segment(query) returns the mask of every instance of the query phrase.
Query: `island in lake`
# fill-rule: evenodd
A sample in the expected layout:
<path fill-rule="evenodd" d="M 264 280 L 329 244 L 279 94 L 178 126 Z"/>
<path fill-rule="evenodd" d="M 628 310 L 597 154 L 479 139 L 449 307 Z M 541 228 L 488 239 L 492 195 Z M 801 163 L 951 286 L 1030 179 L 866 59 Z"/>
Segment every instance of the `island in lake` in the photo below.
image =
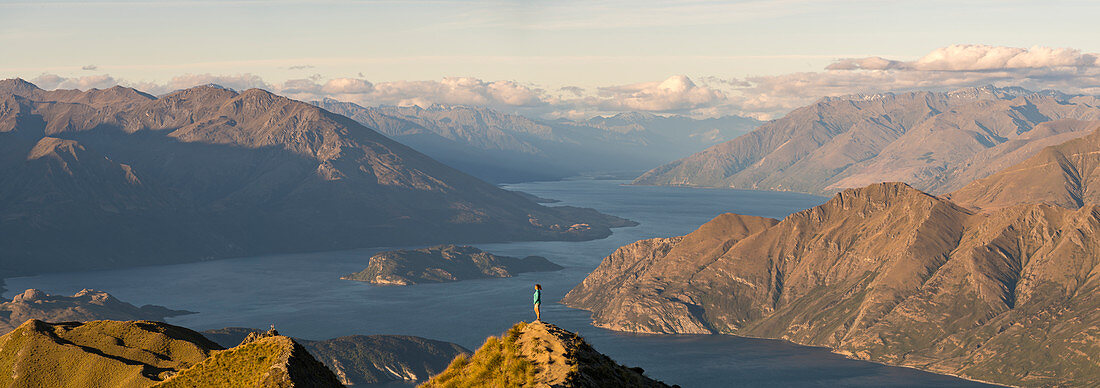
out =
<path fill-rule="evenodd" d="M 341 279 L 367 282 L 378 285 L 409 285 L 427 282 L 450 282 L 469 279 L 510 277 L 517 273 L 547 271 L 556 271 L 564 268 L 540 256 L 529 256 L 522 258 L 495 255 L 470 246 L 441 245 L 432 247 L 410 250 L 395 250 L 381 252 L 371 257 L 367 268 L 360 272 L 341 277 Z"/>

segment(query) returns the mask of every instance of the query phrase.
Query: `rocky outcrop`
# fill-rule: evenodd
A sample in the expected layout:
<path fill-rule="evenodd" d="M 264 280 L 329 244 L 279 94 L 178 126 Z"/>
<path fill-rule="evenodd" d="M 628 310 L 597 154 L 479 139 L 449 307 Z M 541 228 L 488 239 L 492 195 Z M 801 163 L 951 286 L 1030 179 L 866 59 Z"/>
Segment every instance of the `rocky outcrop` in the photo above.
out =
<path fill-rule="evenodd" d="M 646 377 L 642 368 L 630 368 L 623 366 L 591 347 L 582 337 L 554 325 L 542 322 L 518 323 L 502 337 L 490 337 L 473 355 L 457 357 L 446 370 L 425 383 L 421 387 L 606 387 L 670 387 L 662 382 Z"/>
<path fill-rule="evenodd" d="M 323 363 L 346 385 L 374 384 L 395 381 L 421 381 L 444 370 L 452 359 L 460 354 L 470 354 L 470 351 L 456 344 L 412 336 L 390 335 L 353 335 L 318 341 L 293 338 L 311 353 L 313 357 Z M 225 347 L 232 347 L 245 341 L 247 337 L 255 333 L 263 333 L 259 330 L 247 328 L 225 328 L 201 332 L 204 336 Z"/>
<path fill-rule="evenodd" d="M 139 320 L 160 321 L 167 317 L 188 314 L 193 312 L 178 310 L 172 310 L 161 306 L 151 305 L 137 306 L 121 301 L 105 292 L 85 289 L 70 297 L 49 294 L 35 289 L 29 289 L 15 296 L 12 301 L 0 303 L 0 333 L 7 333 L 31 319 L 54 322 L 109 320 Z"/>
<path fill-rule="evenodd" d="M 673 185 L 804 192 L 830 195 L 845 189 L 886 181 L 902 181 L 927 192 L 939 194 L 948 193 L 1033 155 L 1042 148 L 1086 135 L 1100 121 L 1100 99 L 1090 96 L 1073 96 L 1050 91 L 1032 92 L 1018 88 L 981 87 L 945 92 L 918 92 L 825 98 L 811 105 L 797 109 L 782 118 L 765 124 L 748 134 L 646 172 L 635 180 L 636 185 Z"/>
<path fill-rule="evenodd" d="M 1100 208 L 1092 205 L 1071 209 L 1040 204 L 1024 204 L 979 213 L 897 182 L 843 191 L 824 204 L 792 215 L 780 221 L 725 214 L 681 238 L 645 240 L 620 249 L 562 300 L 567 306 L 592 310 L 595 325 L 616 330 L 655 333 L 720 333 L 784 339 L 803 344 L 829 347 L 853 357 L 1012 385 L 1092 385 L 1100 383 L 1100 372 L 1095 355 L 1100 348 L 1100 258 Z"/>
<path fill-rule="evenodd" d="M 214 86 L 200 86 L 155 97 L 127 88 L 44 91 L 22 80 L 0 80 L 0 188 L 0 257 L 12 258 L 0 275 L 9 276 L 38 272 L 158 264 L 280 252 L 331 250 L 373 246 L 416 245 L 456 241 L 473 242 L 525 240 L 582 240 L 607 237 L 611 227 L 635 224 L 591 209 L 540 206 L 524 196 L 491 185 L 444 165 L 347 118 L 311 105 L 255 89 L 238 92 Z"/>
<path fill-rule="evenodd" d="M 470 246 L 443 245 L 421 249 L 385 251 L 371 257 L 367 268 L 360 272 L 341 277 L 341 279 L 367 282 L 378 285 L 409 285 L 427 282 L 450 282 L 469 279 L 510 277 L 517 273 L 559 270 L 563 268 L 540 256 L 530 256 L 522 258 L 495 255 Z"/>

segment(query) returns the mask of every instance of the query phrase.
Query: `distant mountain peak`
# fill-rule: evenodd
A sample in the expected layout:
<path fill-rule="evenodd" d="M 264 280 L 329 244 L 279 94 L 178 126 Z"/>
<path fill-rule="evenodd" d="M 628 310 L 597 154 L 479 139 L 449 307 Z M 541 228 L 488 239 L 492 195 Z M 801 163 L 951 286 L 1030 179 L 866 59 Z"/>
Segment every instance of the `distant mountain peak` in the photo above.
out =
<path fill-rule="evenodd" d="M 0 92 L 6 92 L 18 95 L 22 93 L 33 92 L 39 92 L 43 90 L 34 84 L 21 78 L 12 78 L 10 79 L 0 80 Z"/>
<path fill-rule="evenodd" d="M 999 87 L 992 85 L 984 85 L 980 86 L 963 88 L 954 90 L 946 93 L 947 96 L 957 98 L 983 98 L 1010 99 L 1022 96 L 1026 96 L 1034 92 L 1024 88 L 1015 86 L 1003 87 Z"/>

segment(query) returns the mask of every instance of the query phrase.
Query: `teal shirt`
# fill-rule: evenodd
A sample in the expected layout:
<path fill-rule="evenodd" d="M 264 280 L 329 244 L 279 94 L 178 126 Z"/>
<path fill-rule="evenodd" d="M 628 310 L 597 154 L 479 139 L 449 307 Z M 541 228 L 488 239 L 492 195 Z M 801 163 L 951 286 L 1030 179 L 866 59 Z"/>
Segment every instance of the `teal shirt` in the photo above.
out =
<path fill-rule="evenodd" d="M 533 303 L 536 304 L 540 304 L 541 302 L 541 290 L 536 289 L 534 292 L 533 297 Z"/>

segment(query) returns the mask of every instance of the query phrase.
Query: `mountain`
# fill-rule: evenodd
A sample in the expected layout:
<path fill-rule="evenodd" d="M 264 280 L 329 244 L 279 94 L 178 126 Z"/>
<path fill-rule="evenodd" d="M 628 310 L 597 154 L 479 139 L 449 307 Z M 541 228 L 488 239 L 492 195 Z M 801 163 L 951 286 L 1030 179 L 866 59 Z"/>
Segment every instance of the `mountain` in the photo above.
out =
<path fill-rule="evenodd" d="M 313 387 L 343 387 L 338 378 L 323 364 L 312 357 L 308 351 L 292 339 L 272 331 L 263 334 L 255 333 L 249 336 L 239 345 L 233 348 L 217 352 L 198 363 L 152 386 L 161 388 L 176 387 Z"/>
<path fill-rule="evenodd" d="M 0 338 L 0 385 L 16 387 L 148 387 L 198 363 L 209 357 L 222 348 L 192 331 L 160 322 L 136 321 L 123 322 L 111 321 L 48 323 L 37 320 L 30 320 Z"/>
<path fill-rule="evenodd" d="M 496 277 L 510 277 L 517 273 L 559 270 L 563 268 L 540 256 L 529 256 L 521 259 L 512 257 L 495 255 L 470 246 L 441 245 L 433 247 L 411 250 L 397 250 L 381 252 L 371 257 L 367 268 L 360 272 L 341 277 L 341 279 L 367 282 L 378 285 L 408 285 L 426 282 L 449 282 L 470 279 Z"/>
<path fill-rule="evenodd" d="M 737 116 L 726 116 L 714 118 L 698 119 L 681 116 L 663 116 L 638 112 L 626 112 L 608 116 L 596 116 L 584 121 L 572 123 L 565 121 L 557 121 L 561 124 L 592 127 L 620 133 L 652 134 L 663 138 L 663 144 L 674 148 L 666 152 L 692 152 L 739 137 L 751 131 L 764 123 L 753 118 Z"/>
<path fill-rule="evenodd" d="M 1100 187 L 1094 186 L 1095 178 L 1100 177 L 1100 128 L 1086 136 L 1046 148 L 1022 162 L 983 179 L 977 180 L 950 195 L 951 199 L 962 205 L 978 208 L 1002 208 L 1022 202 L 1045 203 L 1072 209 L 1080 208 L 1089 204 L 1100 204 Z"/>
<path fill-rule="evenodd" d="M 0 230 L 0 270 L 5 276 L 37 272 L 157 264 L 279 252 L 330 250 L 372 246 L 510 240 L 582 240 L 607 237 L 610 227 L 634 224 L 590 209 L 540 206 L 521 194 L 506 191 L 450 168 L 351 120 L 311 105 L 255 89 L 238 92 L 214 86 L 200 86 L 155 97 L 127 88 L 44 91 L 22 80 L 0 80 Z"/>
<path fill-rule="evenodd" d="M 618 364 L 613 360 L 595 350 L 580 336 L 551 324 L 540 322 L 516 324 L 502 337 L 490 337 L 472 356 L 457 356 L 447 369 L 420 387 L 656 387 L 669 387 L 663 383 L 644 376 L 642 368 L 629 368 Z"/>
<path fill-rule="evenodd" d="M 391 335 L 353 335 L 320 341 L 313 341 L 293 338 L 299 343 L 315 358 L 323 363 L 337 375 L 343 384 L 351 386 L 359 384 L 375 384 L 393 381 L 420 381 L 444 370 L 452 359 L 460 354 L 470 354 L 470 351 L 456 344 L 411 336 Z M 213 330 L 203 331 L 203 335 L 224 347 L 232 347 L 242 342 L 249 334 L 263 332 L 257 329 L 241 328 L 226 328 Z"/>
<path fill-rule="evenodd" d="M 141 320 L 162 321 L 166 317 L 191 314 L 189 311 L 173 310 L 160 306 L 146 305 L 140 307 L 121 301 L 105 292 L 85 289 L 70 297 L 55 295 L 50 295 L 35 289 L 29 289 L 15 297 L 9 302 L 0 303 L 0 333 L 7 333 L 31 319 L 55 322 L 106 320 Z"/>
<path fill-rule="evenodd" d="M 506 113 L 483 107 L 442 105 L 401 107 L 392 106 L 366 107 L 330 99 L 312 102 L 328 110 L 350 117 L 436 159 L 476 176 L 492 181 L 503 182 L 555 179 L 591 172 L 626 171 L 641 171 L 747 132 L 759 124 L 758 120 L 734 116 L 701 120 L 678 116 L 668 117 L 632 112 L 580 121 L 567 120 L 543 121 Z"/>
<path fill-rule="evenodd" d="M 1021 204 L 994 210 L 974 211 L 900 183 L 884 183 L 843 191 L 824 204 L 778 220 L 730 214 L 719 216 L 686 236 L 638 241 L 616 251 L 561 301 L 568 306 L 591 310 L 595 325 L 616 330 L 651 333 L 716 333 L 783 339 L 802 344 L 828 347 L 855 358 L 906 366 L 1003 384 L 1034 386 L 1090 386 L 1100 384 L 1100 366 L 1096 359 L 1100 346 L 1100 207 L 1088 204 L 1076 210 L 1042 204 Z"/>
<path fill-rule="evenodd" d="M 956 190 L 969 183 L 1029 157 L 1042 148 L 1086 135 L 1100 123 L 1100 99 L 1089 96 L 1072 96 L 1052 91 L 1032 92 L 1018 88 L 999 88 L 988 86 L 945 92 L 911 92 L 824 98 L 811 105 L 797 109 L 780 119 L 766 123 L 748 134 L 646 172 L 633 182 L 642 185 L 671 185 L 793 191 L 820 194 L 831 194 L 849 188 L 885 181 L 902 181 L 928 192 L 941 194 Z"/>

